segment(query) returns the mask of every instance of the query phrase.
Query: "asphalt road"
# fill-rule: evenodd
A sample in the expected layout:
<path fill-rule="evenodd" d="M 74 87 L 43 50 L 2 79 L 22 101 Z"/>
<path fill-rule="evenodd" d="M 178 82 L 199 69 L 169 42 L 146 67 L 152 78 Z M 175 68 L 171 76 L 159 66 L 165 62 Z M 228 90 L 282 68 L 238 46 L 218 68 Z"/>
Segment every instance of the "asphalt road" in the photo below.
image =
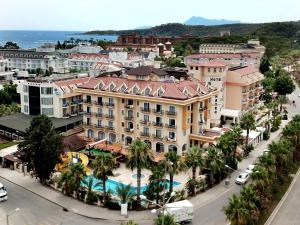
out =
<path fill-rule="evenodd" d="M 205 205 L 195 210 L 194 215 L 194 219 L 192 223 L 194 225 L 221 225 L 228 224 L 223 209 L 224 205 L 228 204 L 228 199 L 235 193 L 239 193 L 242 186 L 236 185 L 232 185 L 227 191 L 220 195 L 216 197 L 216 198 Z M 263 141 L 258 147 L 258 151 L 255 153 L 250 153 L 250 156 L 242 161 L 239 166 L 238 172 L 234 172 L 231 176 L 231 182 L 234 182 L 234 180 L 238 175 L 238 174 L 246 169 L 248 165 L 254 162 L 256 158 L 260 155 L 263 149 L 267 148 L 267 146 Z M 287 108 L 290 117 L 300 113 L 300 96 L 299 98 L 300 90 L 296 85 L 296 90 L 290 95 L 288 97 L 291 102 L 295 100 L 295 105 L 288 105 Z M 297 200 L 296 202 L 290 204 L 290 208 L 291 207 L 296 204 Z"/>
<path fill-rule="evenodd" d="M 98 220 L 91 219 L 68 212 L 63 211 L 61 207 L 42 198 L 14 184 L 0 178 L 0 182 L 7 188 L 8 192 L 8 201 L 0 202 L 0 225 L 6 225 L 6 215 L 16 208 L 20 208 L 20 210 L 12 214 L 9 218 L 9 225 L 104 225 L 121 224 L 119 223 L 112 223 L 108 221 Z"/>

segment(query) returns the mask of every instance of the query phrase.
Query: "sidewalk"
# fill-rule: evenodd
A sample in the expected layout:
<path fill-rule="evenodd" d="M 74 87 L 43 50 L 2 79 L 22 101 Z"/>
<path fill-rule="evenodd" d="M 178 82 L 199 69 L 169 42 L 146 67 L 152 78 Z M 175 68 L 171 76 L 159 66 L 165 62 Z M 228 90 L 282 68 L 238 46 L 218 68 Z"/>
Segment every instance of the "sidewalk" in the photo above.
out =
<path fill-rule="evenodd" d="M 133 220 L 137 222 L 140 221 L 146 221 L 153 220 L 153 217 L 150 211 L 128 211 L 128 217 L 121 216 L 119 210 L 109 210 L 106 208 L 88 205 L 70 197 L 68 197 L 57 191 L 49 187 L 44 186 L 40 184 L 38 180 L 29 176 L 25 176 L 21 173 L 13 170 L 8 169 L 0 168 L 0 177 L 19 186 L 61 207 L 66 209 L 71 212 L 86 217 L 93 219 L 97 219 L 114 221 L 118 221 Z"/>

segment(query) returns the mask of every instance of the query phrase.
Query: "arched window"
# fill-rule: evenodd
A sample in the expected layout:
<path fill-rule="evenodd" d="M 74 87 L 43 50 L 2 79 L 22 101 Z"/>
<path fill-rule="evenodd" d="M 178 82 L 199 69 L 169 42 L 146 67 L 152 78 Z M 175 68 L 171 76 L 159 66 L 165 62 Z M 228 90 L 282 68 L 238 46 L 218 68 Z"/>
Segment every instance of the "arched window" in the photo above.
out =
<path fill-rule="evenodd" d="M 177 152 L 177 146 L 173 145 L 169 145 L 168 148 L 169 153 L 171 151 Z"/>
<path fill-rule="evenodd" d="M 98 134 L 98 139 L 101 140 L 105 139 L 105 133 L 103 131 L 99 131 Z"/>
<path fill-rule="evenodd" d="M 113 143 L 117 142 L 116 141 L 116 135 L 114 133 L 110 133 L 109 136 L 109 141 Z"/>
<path fill-rule="evenodd" d="M 87 133 L 89 139 L 90 138 L 94 138 L 94 131 L 90 129 L 89 129 Z"/>
<path fill-rule="evenodd" d="M 120 87 L 120 91 L 124 93 L 126 91 L 127 87 L 123 84 L 121 88 Z"/>
<path fill-rule="evenodd" d="M 137 93 L 139 89 L 138 88 L 137 86 L 134 86 L 132 90 L 132 93 L 135 94 Z"/>
<path fill-rule="evenodd" d="M 127 146 L 131 144 L 132 142 L 132 137 L 128 136 L 125 138 L 125 145 Z"/>
<path fill-rule="evenodd" d="M 158 97 L 161 97 L 163 94 L 164 93 L 163 90 L 159 89 L 157 93 Z"/>
<path fill-rule="evenodd" d="M 112 83 L 111 83 L 109 88 L 111 92 L 112 91 L 115 89 L 115 85 Z"/>
<path fill-rule="evenodd" d="M 149 87 L 148 86 L 145 90 L 145 95 L 148 96 L 149 96 L 151 91 Z"/>
<path fill-rule="evenodd" d="M 157 142 L 156 145 L 156 151 L 157 153 L 164 152 L 164 144 L 159 142 Z"/>
<path fill-rule="evenodd" d="M 101 90 L 102 90 L 104 86 L 104 85 L 101 81 L 98 87 L 100 91 Z"/>

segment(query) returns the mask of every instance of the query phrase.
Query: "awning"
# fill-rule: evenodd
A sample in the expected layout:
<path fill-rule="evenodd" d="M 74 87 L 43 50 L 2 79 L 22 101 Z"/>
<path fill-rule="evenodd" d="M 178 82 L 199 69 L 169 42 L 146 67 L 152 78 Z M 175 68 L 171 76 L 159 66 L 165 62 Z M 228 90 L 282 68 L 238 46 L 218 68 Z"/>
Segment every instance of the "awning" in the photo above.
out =
<path fill-rule="evenodd" d="M 223 116 L 235 118 L 239 118 L 240 116 L 241 111 L 239 110 L 223 109 L 221 109 L 221 115 Z"/>
<path fill-rule="evenodd" d="M 8 155 L 10 155 L 18 151 L 18 146 L 17 144 L 12 146 L 11 146 L 4 149 L 0 150 L 0 157 L 4 157 Z"/>

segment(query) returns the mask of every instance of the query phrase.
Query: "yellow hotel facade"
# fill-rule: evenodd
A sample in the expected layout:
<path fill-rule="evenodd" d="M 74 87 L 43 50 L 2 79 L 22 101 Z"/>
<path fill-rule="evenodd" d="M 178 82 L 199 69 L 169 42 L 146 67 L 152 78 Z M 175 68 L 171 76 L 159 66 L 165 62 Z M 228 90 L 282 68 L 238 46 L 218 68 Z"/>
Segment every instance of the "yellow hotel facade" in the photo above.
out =
<path fill-rule="evenodd" d="M 85 135 L 95 141 L 105 139 L 113 143 L 118 143 L 124 146 L 128 146 L 134 139 L 139 138 L 148 143 L 155 152 L 159 153 L 171 151 L 175 151 L 181 156 L 192 144 L 201 145 L 205 143 L 214 141 L 214 136 L 205 136 L 205 131 L 210 130 L 210 119 L 211 99 L 218 95 L 219 90 L 206 85 L 205 83 L 192 78 L 178 80 L 167 77 L 163 74 L 151 72 L 150 74 L 136 75 L 132 74 L 125 78 L 113 77 L 102 77 L 92 78 L 87 82 L 79 86 L 76 92 L 82 94 L 83 98 L 83 119 Z"/>

